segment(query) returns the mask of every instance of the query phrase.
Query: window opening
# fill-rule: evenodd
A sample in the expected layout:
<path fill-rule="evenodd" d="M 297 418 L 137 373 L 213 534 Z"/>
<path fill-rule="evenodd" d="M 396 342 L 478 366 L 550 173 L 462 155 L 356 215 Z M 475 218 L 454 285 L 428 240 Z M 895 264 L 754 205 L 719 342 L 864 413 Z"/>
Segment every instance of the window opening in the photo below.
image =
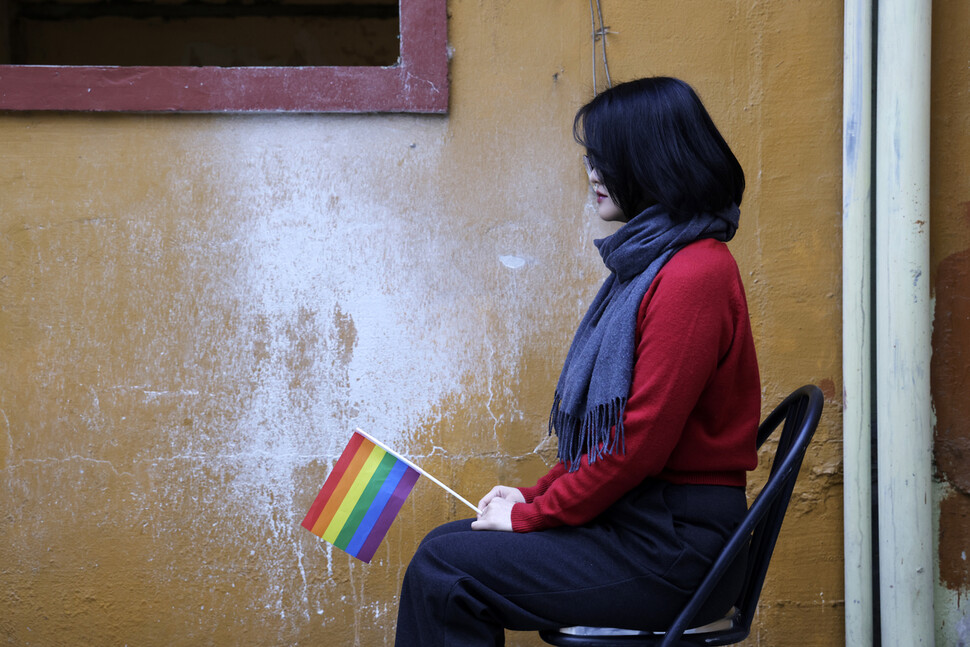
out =
<path fill-rule="evenodd" d="M 446 0 L 0 0 L 0 110 L 241 112 L 447 112 L 449 92 Z"/>
<path fill-rule="evenodd" d="M 393 66 L 399 57 L 399 13 L 397 0 L 374 1 L 278 0 L 8 0 L 8 46 L 4 63 L 21 65 L 98 66 L 209 66 L 232 67 L 261 66 Z"/>

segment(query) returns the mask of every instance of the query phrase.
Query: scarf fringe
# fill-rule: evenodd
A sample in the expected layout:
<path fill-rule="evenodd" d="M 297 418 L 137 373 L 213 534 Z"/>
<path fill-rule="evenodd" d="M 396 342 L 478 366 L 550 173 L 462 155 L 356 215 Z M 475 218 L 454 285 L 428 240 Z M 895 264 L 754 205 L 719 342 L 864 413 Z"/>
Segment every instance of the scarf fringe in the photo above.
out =
<path fill-rule="evenodd" d="M 588 456 L 588 462 L 592 463 L 606 455 L 613 455 L 619 445 L 621 453 L 625 453 L 623 417 L 627 401 L 626 397 L 618 397 L 608 402 L 590 407 L 582 418 L 574 416 L 560 408 L 562 397 L 557 389 L 549 419 L 548 434 L 555 432 L 558 438 L 558 457 L 566 466 L 570 472 L 576 471 L 584 454 Z"/>

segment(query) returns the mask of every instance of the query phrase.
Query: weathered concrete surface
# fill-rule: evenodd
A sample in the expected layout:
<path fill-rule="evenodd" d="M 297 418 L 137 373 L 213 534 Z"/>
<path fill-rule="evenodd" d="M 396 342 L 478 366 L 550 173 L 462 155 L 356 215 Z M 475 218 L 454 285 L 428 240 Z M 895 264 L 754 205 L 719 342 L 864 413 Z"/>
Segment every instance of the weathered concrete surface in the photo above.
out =
<path fill-rule="evenodd" d="M 496 482 L 529 483 L 545 470 L 544 432 L 551 392 L 571 334 L 604 273 L 590 241 L 610 231 L 592 216 L 578 147 L 571 141 L 571 114 L 591 93 L 589 20 L 587 3 L 450 1 L 452 104 L 448 117 L 365 115 L 276 116 L 2 115 L 0 121 L 0 637 L 11 644 L 252 645 L 292 644 L 381 645 L 391 642 L 400 578 L 420 538 L 433 526 L 466 513 L 426 480 L 419 483 L 370 567 L 360 564 L 300 529 L 299 522 L 354 425 L 363 426 L 472 499 Z M 750 644 L 842 644 L 839 311 L 840 208 L 841 2 L 646 3 L 624 0 L 604 3 L 614 79 L 656 74 L 680 75 L 696 87 L 741 159 L 749 182 L 734 250 L 746 280 L 762 367 L 766 410 L 803 382 L 823 385 L 828 406 L 781 537 Z M 510 645 L 539 645 L 534 635 L 512 634 Z"/>
<path fill-rule="evenodd" d="M 931 160 L 931 253 L 935 304 L 931 376 L 936 423 L 934 451 L 938 484 L 936 495 L 938 531 L 938 585 L 934 598 L 937 621 L 937 645 L 970 644 L 970 616 L 966 604 L 970 587 L 970 568 L 966 553 L 970 552 L 970 424 L 967 393 L 970 388 L 970 309 L 967 304 L 970 293 L 970 124 L 970 44 L 966 37 L 970 8 L 966 3 L 946 2 L 933 5 Z"/>

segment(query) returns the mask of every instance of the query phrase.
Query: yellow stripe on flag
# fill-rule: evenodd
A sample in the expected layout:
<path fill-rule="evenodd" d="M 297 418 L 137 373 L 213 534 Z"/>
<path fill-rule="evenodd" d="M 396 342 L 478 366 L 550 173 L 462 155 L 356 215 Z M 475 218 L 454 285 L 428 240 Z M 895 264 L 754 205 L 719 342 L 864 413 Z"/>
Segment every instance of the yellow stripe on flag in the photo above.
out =
<path fill-rule="evenodd" d="M 335 543 L 338 536 L 357 504 L 364 490 L 376 471 L 378 466 L 386 453 L 383 449 L 375 445 L 369 456 L 362 467 L 357 477 L 344 498 L 336 512 L 333 519 L 322 536 L 323 539 L 331 543 Z"/>

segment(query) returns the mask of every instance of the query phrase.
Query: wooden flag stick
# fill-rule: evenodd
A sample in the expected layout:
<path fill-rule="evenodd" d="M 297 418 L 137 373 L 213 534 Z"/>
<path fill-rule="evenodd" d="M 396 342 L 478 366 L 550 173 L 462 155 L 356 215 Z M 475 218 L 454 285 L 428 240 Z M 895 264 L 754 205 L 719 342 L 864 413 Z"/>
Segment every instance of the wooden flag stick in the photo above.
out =
<path fill-rule="evenodd" d="M 415 470 L 435 483 L 480 515 L 482 514 L 481 510 L 461 496 L 423 469 L 419 467 L 409 460 L 405 458 L 382 442 L 363 431 L 362 429 L 356 427 L 355 431 L 386 451 L 399 459 Z"/>

